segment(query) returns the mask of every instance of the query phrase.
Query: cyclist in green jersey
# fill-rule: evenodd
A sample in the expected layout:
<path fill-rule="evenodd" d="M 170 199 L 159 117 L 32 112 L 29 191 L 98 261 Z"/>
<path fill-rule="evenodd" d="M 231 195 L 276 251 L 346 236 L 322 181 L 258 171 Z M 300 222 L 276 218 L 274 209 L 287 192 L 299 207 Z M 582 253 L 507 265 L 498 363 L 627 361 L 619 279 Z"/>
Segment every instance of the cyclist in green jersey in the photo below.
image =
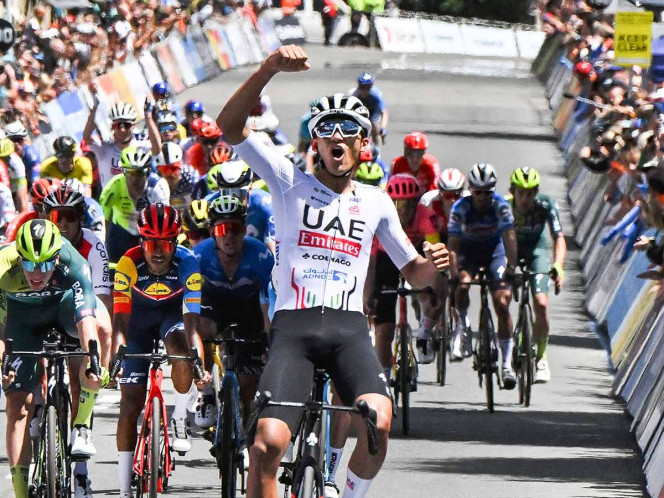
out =
<path fill-rule="evenodd" d="M 17 232 L 16 241 L 0 249 L 0 291 L 5 294 L 7 301 L 5 330 L 3 338 L 12 338 L 17 351 L 41 351 L 45 331 L 52 327 L 80 341 L 82 349 L 87 350 L 89 340 L 99 341 L 95 316 L 96 300 L 88 266 L 84 258 L 61 235 L 57 227 L 49 220 L 37 219 L 23 224 Z M 2 386 L 7 396 L 6 407 L 7 424 L 6 447 L 15 496 L 19 498 L 28 498 L 28 474 L 31 457 L 31 442 L 26 429 L 31 417 L 33 394 L 40 381 L 36 359 L 13 357 L 12 370 L 7 377 L 2 378 Z M 88 401 L 79 404 L 72 433 L 72 456 L 89 457 L 96 453 L 89 428 L 95 399 L 101 385 L 101 379 L 93 374 L 86 375 L 87 363 L 82 361 L 79 370 L 81 400 Z M 5 342 L 0 340 L 0 357 L 4 356 Z M 74 378 L 72 374 L 72 398 L 76 399 Z"/>
<path fill-rule="evenodd" d="M 514 222 L 518 245 L 518 260 L 525 259 L 531 271 L 539 273 L 552 273 L 555 277 L 555 285 L 558 290 L 564 282 L 564 272 L 563 268 L 566 255 L 566 242 L 555 201 L 547 195 L 539 194 L 540 174 L 533 168 L 526 167 L 516 169 L 511 176 L 510 196 L 506 198 L 511 204 L 514 217 Z M 533 308 L 535 319 L 533 338 L 537 347 L 535 382 L 548 382 L 551 377 L 546 354 L 549 332 L 549 321 L 547 313 L 549 282 L 549 275 L 534 275 L 532 282 L 532 290 L 534 295 Z M 547 225 L 554 244 L 553 257 L 553 266 L 550 262 L 547 238 L 545 231 Z"/>

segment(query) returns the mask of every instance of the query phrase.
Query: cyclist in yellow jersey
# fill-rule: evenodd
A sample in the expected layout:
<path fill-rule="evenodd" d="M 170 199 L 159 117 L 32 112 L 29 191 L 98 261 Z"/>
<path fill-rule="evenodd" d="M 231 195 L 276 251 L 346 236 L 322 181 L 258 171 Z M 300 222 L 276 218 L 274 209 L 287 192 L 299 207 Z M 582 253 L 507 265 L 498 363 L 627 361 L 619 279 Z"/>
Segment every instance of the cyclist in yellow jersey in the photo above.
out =
<path fill-rule="evenodd" d="M 90 197 L 91 193 L 91 186 L 93 181 L 92 164 L 88 158 L 81 156 L 75 156 L 77 149 L 77 145 L 74 139 L 68 136 L 60 136 L 53 143 L 53 147 L 55 155 L 44 160 L 41 165 L 41 178 L 54 178 L 63 179 L 76 178 L 84 185 L 86 197 Z"/>

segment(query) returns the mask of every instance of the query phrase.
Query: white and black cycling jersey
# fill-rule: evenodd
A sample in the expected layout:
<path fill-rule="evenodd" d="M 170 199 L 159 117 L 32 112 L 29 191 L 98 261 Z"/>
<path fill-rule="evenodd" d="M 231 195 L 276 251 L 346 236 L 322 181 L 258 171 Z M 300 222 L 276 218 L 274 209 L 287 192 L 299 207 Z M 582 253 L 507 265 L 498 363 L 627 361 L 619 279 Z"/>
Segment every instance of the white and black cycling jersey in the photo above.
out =
<path fill-rule="evenodd" d="M 273 278 L 277 296 L 276 310 L 311 308 L 319 306 L 352 311 L 363 311 L 363 291 L 374 235 L 377 237 L 396 266 L 401 269 L 418 255 L 401 226 L 393 203 L 386 193 L 378 188 L 354 182 L 352 193 L 338 194 L 323 185 L 312 175 L 308 175 L 294 167 L 293 163 L 256 139 L 252 133 L 245 141 L 234 146 L 234 151 L 266 182 L 272 196 L 276 230 L 275 264 Z"/>

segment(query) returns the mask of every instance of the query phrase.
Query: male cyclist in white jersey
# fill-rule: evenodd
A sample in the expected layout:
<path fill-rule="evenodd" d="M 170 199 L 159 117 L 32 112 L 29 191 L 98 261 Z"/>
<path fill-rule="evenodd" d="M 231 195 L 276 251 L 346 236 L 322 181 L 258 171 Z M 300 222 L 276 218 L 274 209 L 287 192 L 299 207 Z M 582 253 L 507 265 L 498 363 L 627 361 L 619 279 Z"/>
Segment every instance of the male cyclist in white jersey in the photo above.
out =
<path fill-rule="evenodd" d="M 417 254 L 400 225 L 396 209 L 387 194 L 378 188 L 353 182 L 351 176 L 360 163 L 360 152 L 368 147 L 371 128 L 368 109 L 356 98 L 339 94 L 321 98 L 313 108 L 309 129 L 313 135 L 312 144 L 322 157 L 315 175 L 302 174 L 291 162 L 260 142 L 245 125 L 248 114 L 265 86 L 276 73 L 304 71 L 309 68 L 306 53 L 298 46 L 283 46 L 269 56 L 230 99 L 218 117 L 217 122 L 236 152 L 267 184 L 273 197 L 276 232 L 275 268 L 273 276 L 277 293 L 276 313 L 272 325 L 269 357 L 258 391 L 271 391 L 273 399 L 279 401 L 306 401 L 310 395 L 315 367 L 325 368 L 329 372 L 344 405 L 363 398 L 378 414 L 378 453 L 373 457 L 368 451 L 365 430 L 358 424 L 358 443 L 350 460 L 344 498 L 365 496 L 386 455 L 392 408 L 385 376 L 371 344 L 363 309 L 362 297 L 373 237 L 377 236 L 396 265 L 413 286 L 423 287 L 436 282 L 437 272 L 449 267 L 448 251 L 443 244 L 424 244 L 427 259 Z M 276 476 L 280 460 L 297 426 L 300 413 L 296 410 L 269 407 L 262 412 L 250 458 L 248 498 L 277 498 Z"/>

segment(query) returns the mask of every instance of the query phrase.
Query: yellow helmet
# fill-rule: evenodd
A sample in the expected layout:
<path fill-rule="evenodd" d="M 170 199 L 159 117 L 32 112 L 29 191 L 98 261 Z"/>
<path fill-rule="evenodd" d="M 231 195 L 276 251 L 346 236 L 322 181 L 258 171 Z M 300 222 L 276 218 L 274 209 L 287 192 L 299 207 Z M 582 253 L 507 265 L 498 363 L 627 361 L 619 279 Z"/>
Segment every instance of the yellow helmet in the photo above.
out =
<path fill-rule="evenodd" d="M 11 155 L 14 151 L 15 149 L 14 144 L 10 139 L 6 138 L 2 138 L 1 140 L 0 138 L 0 157 L 7 157 Z"/>

